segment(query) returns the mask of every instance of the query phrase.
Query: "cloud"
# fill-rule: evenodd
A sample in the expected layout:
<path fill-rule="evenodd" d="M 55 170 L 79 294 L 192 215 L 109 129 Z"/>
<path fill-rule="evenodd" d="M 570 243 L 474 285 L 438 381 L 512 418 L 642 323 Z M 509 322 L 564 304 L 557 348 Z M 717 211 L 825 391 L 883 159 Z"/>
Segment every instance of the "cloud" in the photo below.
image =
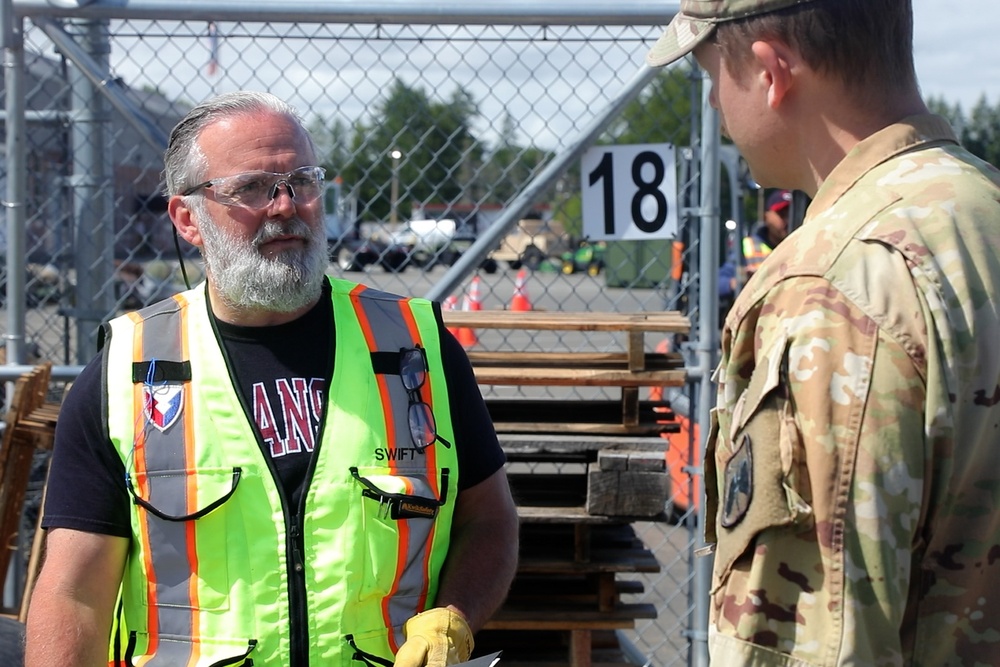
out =
<path fill-rule="evenodd" d="M 995 0 L 961 0 L 954 2 L 939 0 L 914 0 L 914 53 L 916 70 L 924 96 L 942 97 L 949 103 L 960 103 L 966 113 L 985 94 L 990 105 L 1000 104 L 1000 61 L 996 54 L 996 29 L 1000 22 L 1000 4 Z"/>

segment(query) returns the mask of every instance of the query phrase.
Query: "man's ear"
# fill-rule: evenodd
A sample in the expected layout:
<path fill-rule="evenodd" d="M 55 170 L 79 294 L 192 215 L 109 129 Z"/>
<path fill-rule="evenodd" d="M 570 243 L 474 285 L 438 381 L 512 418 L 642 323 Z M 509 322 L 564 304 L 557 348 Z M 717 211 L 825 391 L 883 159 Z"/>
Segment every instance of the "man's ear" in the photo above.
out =
<path fill-rule="evenodd" d="M 179 236 L 189 243 L 200 248 L 202 245 L 202 239 L 198 225 L 198 221 L 192 209 L 185 204 L 184 198 L 178 195 L 173 195 L 168 202 L 168 213 L 172 223 L 175 227 Z"/>
<path fill-rule="evenodd" d="M 760 40 L 753 43 L 751 47 L 759 66 L 758 74 L 761 78 L 760 83 L 767 87 L 767 96 L 768 104 L 772 109 L 776 109 L 782 104 L 794 83 L 794 71 L 796 63 L 796 54 L 784 43 L 774 40 Z"/>

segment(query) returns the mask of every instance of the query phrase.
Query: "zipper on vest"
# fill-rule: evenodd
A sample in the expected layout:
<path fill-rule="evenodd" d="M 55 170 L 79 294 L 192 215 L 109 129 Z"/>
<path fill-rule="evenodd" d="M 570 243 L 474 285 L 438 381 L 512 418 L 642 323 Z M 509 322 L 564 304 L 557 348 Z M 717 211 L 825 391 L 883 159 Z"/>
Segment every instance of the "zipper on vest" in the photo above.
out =
<path fill-rule="evenodd" d="M 302 556 L 302 549 L 300 545 L 300 540 L 301 532 L 298 527 L 298 517 L 293 517 L 293 522 L 289 531 L 292 543 L 292 566 L 294 571 L 301 576 L 304 571 L 304 562 Z"/>
<path fill-rule="evenodd" d="M 302 528 L 300 524 L 300 514 L 295 514 L 289 517 L 288 528 L 288 552 L 290 556 L 289 579 L 289 605 L 291 640 L 290 667 L 309 667 L 309 647 L 306 586 L 304 560 L 302 556 Z"/>
<path fill-rule="evenodd" d="M 233 369 L 233 363 L 213 315 L 210 319 L 215 336 L 226 364 L 232 386 L 236 389 L 236 394 L 253 433 L 263 460 L 269 470 L 280 500 L 286 529 L 286 554 L 290 563 L 286 573 L 288 582 L 289 643 L 290 647 L 288 667 L 310 667 L 309 654 L 310 643 L 307 616 L 307 602 L 304 560 L 302 556 L 303 533 L 302 520 L 304 507 L 311 483 L 325 425 L 326 407 L 320 423 L 320 432 L 308 465 L 306 476 L 301 489 L 299 507 L 290 511 L 291 503 L 282 483 L 273 459 L 269 455 L 261 434 L 253 419 L 253 411 L 247 400 L 247 395 L 239 389 L 241 385 Z M 332 381 L 332 363 L 328 361 L 326 372 L 326 384 L 329 389 Z"/>

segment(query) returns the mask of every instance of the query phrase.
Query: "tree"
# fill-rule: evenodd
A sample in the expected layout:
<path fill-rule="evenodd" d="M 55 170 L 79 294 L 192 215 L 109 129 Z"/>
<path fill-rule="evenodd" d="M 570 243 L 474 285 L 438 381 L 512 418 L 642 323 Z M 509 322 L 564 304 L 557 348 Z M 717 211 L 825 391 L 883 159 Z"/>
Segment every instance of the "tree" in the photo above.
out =
<path fill-rule="evenodd" d="M 413 202 L 455 202 L 462 194 L 481 157 L 481 147 L 472 132 L 472 122 L 478 111 L 471 95 L 463 89 L 456 90 L 446 102 L 434 102 L 422 89 L 410 87 L 397 78 L 393 82 L 383 100 L 377 104 L 371 122 L 356 122 L 353 132 L 351 158 L 344 169 L 344 180 L 360 202 L 360 217 L 370 220 L 386 220 L 391 207 L 391 186 L 395 176 L 398 186 L 398 204 L 401 217 L 407 217 Z M 399 150 L 401 154 L 393 174 L 392 150 Z"/>
<path fill-rule="evenodd" d="M 1000 106 L 990 106 L 984 94 L 973 108 L 970 117 L 961 130 L 961 140 L 969 151 L 994 165 L 1000 165 Z"/>
<path fill-rule="evenodd" d="M 484 161 L 476 175 L 476 186 L 477 202 L 504 205 L 510 203 L 524 186 L 534 178 L 552 157 L 551 152 L 532 146 L 523 146 L 518 143 L 515 122 L 509 112 L 505 112 L 499 137 L 495 146 L 485 153 Z"/>
<path fill-rule="evenodd" d="M 685 61 L 677 66 L 664 69 L 633 102 L 626 106 L 618 120 L 608 129 L 609 143 L 671 143 L 677 146 L 691 146 L 692 129 L 691 124 L 692 99 L 698 88 L 693 83 L 693 69 Z M 701 128 L 695 128 L 699 133 Z"/>

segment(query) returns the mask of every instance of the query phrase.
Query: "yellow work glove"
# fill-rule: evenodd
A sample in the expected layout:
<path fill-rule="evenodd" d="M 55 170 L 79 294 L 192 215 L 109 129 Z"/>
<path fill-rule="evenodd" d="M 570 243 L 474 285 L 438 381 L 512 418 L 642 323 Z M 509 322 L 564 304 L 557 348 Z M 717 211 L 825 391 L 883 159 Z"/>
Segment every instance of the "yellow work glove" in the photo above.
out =
<path fill-rule="evenodd" d="M 461 615 L 446 608 L 432 608 L 409 619 L 404 625 L 404 632 L 406 640 L 397 653 L 393 667 L 443 667 L 460 663 L 468 660 L 473 648 L 472 632 L 467 622 Z"/>

